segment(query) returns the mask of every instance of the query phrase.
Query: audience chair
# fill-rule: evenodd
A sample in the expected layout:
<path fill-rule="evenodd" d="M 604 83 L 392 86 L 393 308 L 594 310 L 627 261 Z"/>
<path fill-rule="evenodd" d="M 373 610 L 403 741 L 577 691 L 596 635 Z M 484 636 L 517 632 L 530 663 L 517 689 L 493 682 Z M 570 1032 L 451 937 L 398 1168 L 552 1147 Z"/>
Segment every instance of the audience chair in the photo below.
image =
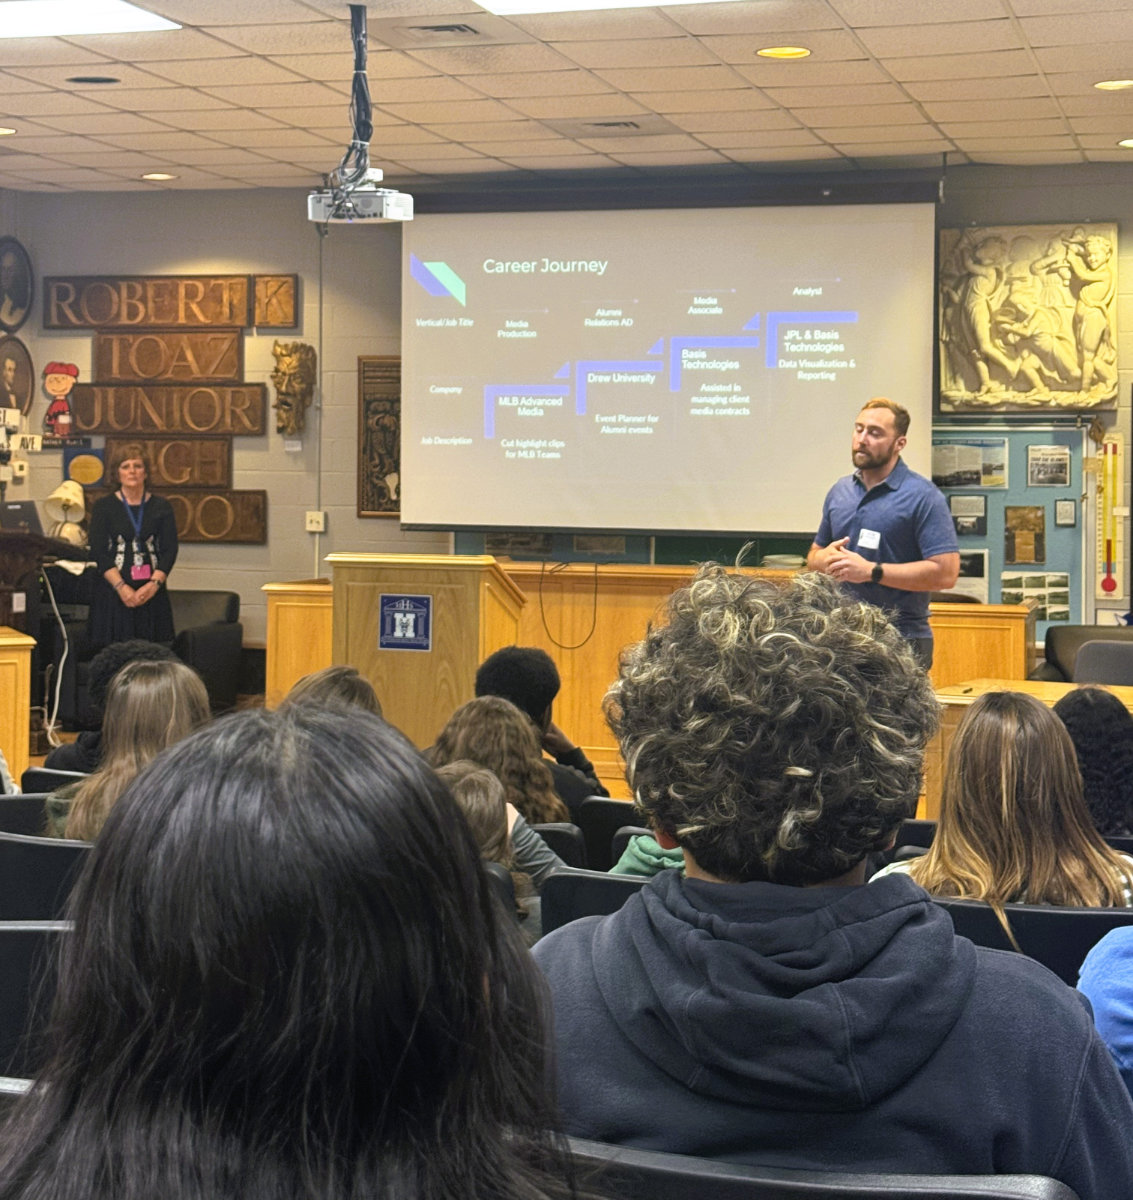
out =
<path fill-rule="evenodd" d="M 1030 679 L 1064 682 L 1070 682 L 1074 675 L 1076 657 L 1081 647 L 1087 642 L 1093 640 L 1103 640 L 1109 642 L 1133 641 L 1133 627 L 1125 626 L 1074 625 L 1055 623 L 1048 626 L 1044 642 L 1044 660 L 1028 675 Z"/>
<path fill-rule="evenodd" d="M 488 875 L 494 892 L 506 911 L 514 920 L 518 920 L 514 882 L 508 869 L 501 864 L 491 860 L 484 859 L 481 864 Z"/>
<path fill-rule="evenodd" d="M 612 861 L 611 866 L 616 865 L 624 853 L 630 840 L 634 837 L 642 835 L 648 835 L 652 832 L 646 827 L 634 825 L 626 825 L 618 829 L 612 837 L 610 851 Z"/>
<path fill-rule="evenodd" d="M 548 845 L 563 861 L 568 867 L 587 868 L 586 844 L 581 829 L 571 822 L 549 822 L 531 825 L 530 828 L 540 835 Z"/>
<path fill-rule="evenodd" d="M 72 923 L 64 921 L 0 922 L 0 1071 L 5 1077 L 34 1075 L 43 1065 L 42 1034 L 45 1028 L 54 993 L 56 956 L 59 938 L 71 932 Z"/>
<path fill-rule="evenodd" d="M 45 832 L 47 824 L 46 803 L 48 792 L 0 796 L 0 832 L 12 833 L 30 836 L 42 836 Z"/>
<path fill-rule="evenodd" d="M 605 915 L 617 911 L 629 896 L 640 889 L 648 881 L 641 877 L 608 874 L 604 872 L 568 868 L 551 874 L 543 883 L 541 891 L 541 917 L 543 934 L 584 916 Z"/>
<path fill-rule="evenodd" d="M 612 839 L 617 830 L 628 824 L 634 823 L 638 815 L 633 803 L 593 796 L 583 800 L 576 815 L 576 823 L 581 828 L 585 841 L 587 865 L 593 871 L 608 871 L 613 864 L 610 857 Z"/>
<path fill-rule="evenodd" d="M 1081 965 L 1087 953 L 1106 933 L 1115 928 L 1133 925 L 1133 909 L 1113 908 L 1061 907 L 1043 905 L 1007 904 L 1004 908 L 1013 934 L 1024 954 L 1043 964 L 1070 986 L 1076 986 Z M 956 932 L 981 946 L 1009 951 L 1014 949 L 990 906 L 980 901 L 933 897 L 933 901 L 949 912 Z"/>
<path fill-rule="evenodd" d="M 1126 686 L 1133 685 L 1133 641 L 1090 640 L 1084 643 L 1078 651 L 1074 661 L 1072 681 L 1076 683 L 1109 684 Z"/>
<path fill-rule="evenodd" d="M 21 792 L 26 793 L 49 793 L 88 778 L 86 773 L 52 769 L 44 767 L 28 767 L 21 776 Z"/>
<path fill-rule="evenodd" d="M 939 1175 L 823 1172 L 739 1165 L 675 1154 L 613 1146 L 573 1138 L 568 1140 L 580 1183 L 597 1187 L 620 1200 L 697 1200 L 705 1196 L 717 1200 L 943 1200 L 1078 1200 L 1077 1194 L 1065 1184 L 1045 1176 L 1023 1175 Z"/>
<path fill-rule="evenodd" d="M 72 886 L 90 848 L 90 843 L 63 839 L 0 833 L 0 921 L 48 921 L 60 918 Z"/>

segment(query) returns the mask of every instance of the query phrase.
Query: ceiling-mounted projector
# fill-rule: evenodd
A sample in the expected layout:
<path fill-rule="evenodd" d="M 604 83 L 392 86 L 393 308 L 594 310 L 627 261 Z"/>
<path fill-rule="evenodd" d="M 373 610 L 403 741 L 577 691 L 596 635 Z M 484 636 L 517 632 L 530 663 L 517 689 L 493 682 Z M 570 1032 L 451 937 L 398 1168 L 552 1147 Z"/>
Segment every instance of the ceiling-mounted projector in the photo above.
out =
<path fill-rule="evenodd" d="M 308 219 L 319 224 L 365 222 L 404 221 L 413 219 L 413 200 L 410 195 L 377 186 L 383 178 L 382 170 L 369 166 L 369 140 L 372 134 L 372 110 L 366 74 L 366 12 L 364 4 L 350 4 L 351 34 L 355 55 L 351 102 L 352 134 L 351 142 L 337 168 L 326 177 L 326 186 L 308 195 Z"/>
<path fill-rule="evenodd" d="M 382 179 L 382 170 L 375 168 L 367 168 L 363 181 L 350 185 L 338 185 L 335 178 L 337 172 L 331 175 L 331 186 L 310 193 L 308 197 L 308 220 L 320 223 L 352 223 L 356 221 L 404 221 L 413 219 L 413 199 L 410 195 L 375 185 Z"/>

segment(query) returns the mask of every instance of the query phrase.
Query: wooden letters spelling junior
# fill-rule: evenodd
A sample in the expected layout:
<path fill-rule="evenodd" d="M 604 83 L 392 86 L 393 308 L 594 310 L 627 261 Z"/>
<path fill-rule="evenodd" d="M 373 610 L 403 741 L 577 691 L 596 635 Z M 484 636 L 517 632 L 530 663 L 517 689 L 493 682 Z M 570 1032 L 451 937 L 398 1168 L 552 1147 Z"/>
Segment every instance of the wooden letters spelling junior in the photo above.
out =
<path fill-rule="evenodd" d="M 246 383 L 231 386 L 205 385 L 157 386 L 77 384 L 70 393 L 75 432 L 81 434 L 163 434 L 187 436 L 217 434 L 252 436 L 265 433 L 266 384 Z"/>

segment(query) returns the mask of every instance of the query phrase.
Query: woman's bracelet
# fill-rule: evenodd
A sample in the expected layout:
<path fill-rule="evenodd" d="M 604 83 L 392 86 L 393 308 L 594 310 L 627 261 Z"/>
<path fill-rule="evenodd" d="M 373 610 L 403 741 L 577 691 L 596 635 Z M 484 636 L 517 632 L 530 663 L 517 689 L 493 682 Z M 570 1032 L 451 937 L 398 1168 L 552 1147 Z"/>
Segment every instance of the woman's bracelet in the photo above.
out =
<path fill-rule="evenodd" d="M 120 591 L 125 585 L 125 580 L 119 580 L 118 584 L 113 585 L 116 591 Z"/>

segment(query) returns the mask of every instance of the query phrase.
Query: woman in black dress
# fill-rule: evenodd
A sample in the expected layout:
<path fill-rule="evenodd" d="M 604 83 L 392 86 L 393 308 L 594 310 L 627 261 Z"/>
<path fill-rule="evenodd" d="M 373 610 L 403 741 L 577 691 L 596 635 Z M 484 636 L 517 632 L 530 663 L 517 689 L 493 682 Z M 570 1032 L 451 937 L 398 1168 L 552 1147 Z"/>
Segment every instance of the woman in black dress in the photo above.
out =
<path fill-rule="evenodd" d="M 118 482 L 118 490 L 95 503 L 91 515 L 90 548 L 100 576 L 95 582 L 90 610 L 90 638 L 95 647 L 131 639 L 170 643 L 174 636 L 172 613 L 165 583 L 177 557 L 178 545 L 175 516 L 168 501 L 147 491 L 149 472 L 142 445 L 131 442 L 121 447 L 110 467 L 109 478 Z"/>

